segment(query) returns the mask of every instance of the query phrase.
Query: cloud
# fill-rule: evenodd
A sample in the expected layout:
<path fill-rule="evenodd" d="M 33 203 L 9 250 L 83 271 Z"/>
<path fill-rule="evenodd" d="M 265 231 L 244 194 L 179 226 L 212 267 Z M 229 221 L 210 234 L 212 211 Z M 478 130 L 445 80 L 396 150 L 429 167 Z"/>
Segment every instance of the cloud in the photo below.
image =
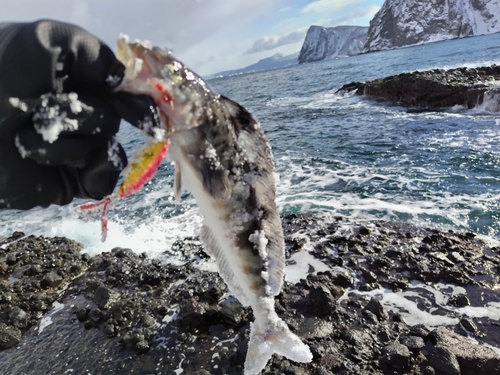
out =
<path fill-rule="evenodd" d="M 243 54 L 250 54 L 263 51 L 270 50 L 274 49 L 281 46 L 294 43 L 299 42 L 303 40 L 306 34 L 308 27 L 296 30 L 292 32 L 281 35 L 266 36 L 260 39 L 256 40 L 251 48 Z"/>
<path fill-rule="evenodd" d="M 109 44 L 114 45 L 116 39 L 120 32 L 126 33 L 132 38 L 149 39 L 155 44 L 167 46 L 179 51 L 185 50 L 198 43 L 227 26 L 233 24 L 245 24 L 252 21 L 256 17 L 269 11 L 279 0 L 171 0 L 46 0 L 42 1 L 30 0 L 0 0 L 2 11 L 0 15 L 0 21 L 31 21 L 42 18 L 49 18 L 78 24 L 95 34 Z"/>
<path fill-rule="evenodd" d="M 78 0 L 74 1 L 69 21 L 72 23 L 81 24 L 88 24 L 89 22 L 90 15 L 89 14 L 89 8 L 88 3 L 84 0 Z"/>
<path fill-rule="evenodd" d="M 341 25 L 356 24 L 358 20 L 363 19 L 372 19 L 376 13 L 380 10 L 380 6 L 374 5 L 368 8 L 358 8 L 349 13 L 340 16 L 326 21 L 321 22 L 321 25 L 325 27 L 333 27 Z"/>
<path fill-rule="evenodd" d="M 328 13 L 332 13 L 351 6 L 357 3 L 365 2 L 367 0 L 347 0 L 349 1 L 343 0 L 317 0 L 305 6 L 302 10 L 304 12 L 312 12 L 321 14 Z"/>

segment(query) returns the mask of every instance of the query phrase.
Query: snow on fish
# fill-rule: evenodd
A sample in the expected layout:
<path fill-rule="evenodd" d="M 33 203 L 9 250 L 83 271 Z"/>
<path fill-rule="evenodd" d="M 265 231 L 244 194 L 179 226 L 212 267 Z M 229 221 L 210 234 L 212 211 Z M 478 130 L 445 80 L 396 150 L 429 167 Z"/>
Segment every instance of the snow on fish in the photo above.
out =
<path fill-rule="evenodd" d="M 179 198 L 182 185 L 193 194 L 204 218 L 201 236 L 206 252 L 215 258 L 220 274 L 232 293 L 244 305 L 252 307 L 255 319 L 251 326 L 249 346 L 245 363 L 245 375 L 260 373 L 275 352 L 297 362 L 311 362 L 312 356 L 309 347 L 300 340 L 277 315 L 274 309 L 274 297 L 280 293 L 284 276 L 284 242 L 281 224 L 275 201 L 275 175 L 270 148 L 259 123 L 245 108 L 225 97 L 218 95 L 197 75 L 172 56 L 170 51 L 154 47 L 146 42 L 128 43 L 126 36 L 119 36 L 117 57 L 126 67 L 124 80 L 118 89 L 134 93 L 150 95 L 159 106 L 165 133 L 163 142 L 168 145 L 168 158 L 175 163 L 175 192 Z M 132 180 L 141 180 L 141 173 Z"/>

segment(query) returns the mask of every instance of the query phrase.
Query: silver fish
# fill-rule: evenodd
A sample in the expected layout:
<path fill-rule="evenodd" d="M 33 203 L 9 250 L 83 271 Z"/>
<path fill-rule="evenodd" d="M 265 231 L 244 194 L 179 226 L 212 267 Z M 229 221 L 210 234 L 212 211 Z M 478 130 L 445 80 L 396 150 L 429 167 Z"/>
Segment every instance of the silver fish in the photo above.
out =
<path fill-rule="evenodd" d="M 175 163 L 175 191 L 179 197 L 182 184 L 193 194 L 204 218 L 201 236 L 206 252 L 216 259 L 220 275 L 228 286 L 231 293 L 245 306 L 251 306 L 256 320 L 251 325 L 250 339 L 245 365 L 245 375 L 260 373 L 274 352 L 298 362 L 311 362 L 312 356 L 309 347 L 300 340 L 277 315 L 274 309 L 274 297 L 280 293 L 284 276 L 284 242 L 281 224 L 275 201 L 275 175 L 270 147 L 258 122 L 246 109 L 228 98 L 215 94 L 202 79 L 173 57 L 169 51 L 155 47 L 143 42 L 129 43 L 125 36 L 121 36 L 118 41 L 118 58 L 126 67 L 125 78 L 119 90 L 150 95 L 158 104 L 165 129 L 164 140 L 169 142 L 168 158 Z"/>

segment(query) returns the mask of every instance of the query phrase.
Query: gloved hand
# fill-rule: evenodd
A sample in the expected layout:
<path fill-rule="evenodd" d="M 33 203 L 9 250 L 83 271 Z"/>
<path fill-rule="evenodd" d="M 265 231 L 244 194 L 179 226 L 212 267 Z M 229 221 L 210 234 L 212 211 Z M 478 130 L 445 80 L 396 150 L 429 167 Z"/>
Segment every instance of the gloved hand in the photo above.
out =
<path fill-rule="evenodd" d="M 123 78 L 124 68 L 107 45 L 77 26 L 53 21 L 40 21 L 32 23 L 0 24 L 0 208 L 28 209 L 37 206 L 45 207 L 51 204 L 63 205 L 72 201 L 74 197 L 100 199 L 112 192 L 117 182 L 120 172 L 127 164 L 125 153 L 115 138 L 122 118 L 133 125 L 153 134 L 154 128 L 161 128 L 158 109 L 150 97 L 121 92 L 113 93 Z"/>

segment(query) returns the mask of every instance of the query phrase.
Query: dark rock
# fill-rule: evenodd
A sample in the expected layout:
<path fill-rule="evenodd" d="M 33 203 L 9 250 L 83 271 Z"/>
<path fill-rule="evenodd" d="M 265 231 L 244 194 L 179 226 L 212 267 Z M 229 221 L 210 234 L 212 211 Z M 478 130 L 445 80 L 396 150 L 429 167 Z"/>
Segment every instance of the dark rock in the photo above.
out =
<path fill-rule="evenodd" d="M 332 283 L 343 288 L 348 288 L 352 286 L 354 281 L 353 280 L 352 276 L 347 271 L 343 272 L 335 272 L 331 277 Z"/>
<path fill-rule="evenodd" d="M 100 309 L 107 309 L 113 304 L 120 299 L 120 293 L 116 292 L 109 288 L 104 286 L 99 286 L 95 291 L 93 298 L 94 302 L 98 305 Z"/>
<path fill-rule="evenodd" d="M 35 275 L 39 274 L 43 272 L 43 267 L 39 264 L 32 264 L 26 272 L 27 275 Z"/>
<path fill-rule="evenodd" d="M 363 226 L 362 225 L 359 229 L 359 234 L 361 235 L 368 236 L 370 234 L 370 230 L 367 228 Z"/>
<path fill-rule="evenodd" d="M 476 325 L 472 319 L 468 317 L 464 317 L 460 319 L 460 324 L 469 332 L 473 333 L 477 333 L 478 331 L 478 329 Z"/>
<path fill-rule="evenodd" d="M 243 307 L 240 302 L 235 300 L 221 307 L 218 313 L 222 321 L 227 323 L 232 326 L 237 326 L 242 322 L 243 316 L 245 312 Z"/>
<path fill-rule="evenodd" d="M 462 294 L 458 295 L 451 296 L 448 302 L 450 304 L 454 306 L 461 307 L 470 306 L 470 301 L 468 297 L 465 295 Z"/>
<path fill-rule="evenodd" d="M 370 311 L 374 314 L 380 319 L 387 320 L 389 317 L 387 313 L 380 302 L 381 301 L 375 298 L 372 298 L 366 306 L 366 309 Z"/>
<path fill-rule="evenodd" d="M 405 345 L 401 344 L 392 344 L 385 347 L 383 351 L 384 355 L 381 362 L 386 364 L 390 367 L 401 370 L 406 368 L 410 366 L 411 360 L 412 355 L 409 349 Z"/>
<path fill-rule="evenodd" d="M 428 358 L 430 364 L 438 373 L 442 373 L 446 375 L 461 375 L 460 365 L 456 357 L 451 351 L 444 347 L 436 346 Z"/>
<path fill-rule="evenodd" d="M 400 343 L 404 345 L 415 355 L 416 355 L 425 347 L 425 343 L 423 339 L 421 337 L 415 336 L 406 336 L 400 339 Z"/>
<path fill-rule="evenodd" d="M 421 324 L 417 324 L 419 325 L 412 326 L 410 329 L 410 334 L 424 339 L 427 337 L 430 332 L 428 328 L 425 325 Z"/>
<path fill-rule="evenodd" d="M 9 253 L 6 257 L 6 264 L 9 265 L 13 265 L 17 262 L 17 258 L 15 254 L 13 253 Z"/>
<path fill-rule="evenodd" d="M 23 328 L 27 327 L 28 321 L 28 316 L 26 312 L 20 308 L 16 306 L 14 307 L 13 307 L 9 313 L 9 318 L 12 325 L 19 328 Z"/>
<path fill-rule="evenodd" d="M 344 85 L 338 92 L 343 93 L 355 90 L 357 95 L 364 95 L 396 102 L 405 105 L 417 107 L 432 108 L 452 107 L 458 105 L 472 108 L 483 102 L 484 93 L 490 89 L 486 82 L 500 79 L 500 66 L 494 65 L 490 67 L 483 67 L 472 69 L 465 69 L 461 68 L 455 69 L 405 73 L 363 83 L 355 82 Z M 431 236 L 424 237 L 424 243 L 433 244 Z M 468 233 L 465 238 L 473 238 L 474 234 Z"/>
<path fill-rule="evenodd" d="M 300 337 L 311 338 L 324 338 L 328 337 L 333 334 L 334 330 L 332 323 L 324 321 L 320 319 L 314 318 L 307 318 L 301 325 L 299 329 L 299 333 L 298 333 Z"/>
<path fill-rule="evenodd" d="M 320 316 L 325 316 L 331 314 L 335 308 L 336 299 L 328 288 L 328 286 L 315 284 L 311 287 L 309 291 L 309 296 L 314 307 L 315 311 L 317 311 Z"/>
<path fill-rule="evenodd" d="M 459 364 L 459 371 L 457 374 L 467 375 L 480 374 L 500 374 L 500 355 L 491 349 L 480 345 L 472 345 L 470 341 L 444 327 L 439 327 L 429 334 L 429 339 L 435 346 L 434 350 L 432 354 L 436 364 L 443 363 L 438 357 L 446 356 L 446 361 L 449 360 L 451 368 L 455 368 Z M 430 363 L 436 370 L 440 369 L 433 364 L 429 359 Z M 437 347 L 441 348 L 436 352 Z"/>
<path fill-rule="evenodd" d="M 6 325 L 7 324 L 0 323 L 0 350 L 8 349 L 20 343 L 21 337 L 21 332 L 18 328 Z"/>
<path fill-rule="evenodd" d="M 48 273 L 47 273 L 41 281 L 41 283 L 42 287 L 46 288 L 51 287 L 51 288 L 56 287 L 62 283 L 63 279 L 60 275 L 53 271 L 52 271 Z"/>
<path fill-rule="evenodd" d="M 81 308 L 76 311 L 76 315 L 77 319 L 81 322 L 85 322 L 87 320 L 90 310 L 91 309 L 85 308 Z"/>

